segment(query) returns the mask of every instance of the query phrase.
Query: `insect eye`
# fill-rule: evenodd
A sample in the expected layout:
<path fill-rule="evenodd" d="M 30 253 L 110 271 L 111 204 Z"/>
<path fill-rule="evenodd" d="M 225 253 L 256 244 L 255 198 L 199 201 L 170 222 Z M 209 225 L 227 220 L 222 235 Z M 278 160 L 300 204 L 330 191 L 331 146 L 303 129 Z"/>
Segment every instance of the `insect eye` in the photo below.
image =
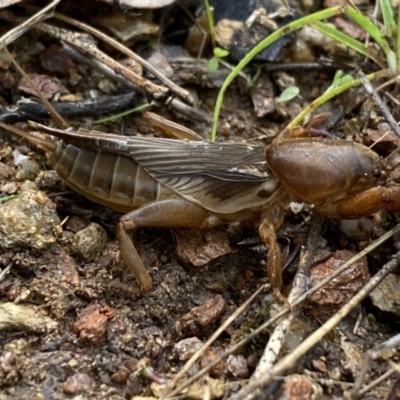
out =
<path fill-rule="evenodd" d="M 375 169 L 373 172 L 375 178 L 378 179 L 386 179 L 386 171 L 379 169 Z"/>
<path fill-rule="evenodd" d="M 374 169 L 373 173 L 375 178 L 380 178 L 382 175 L 382 171 L 378 169 Z"/>

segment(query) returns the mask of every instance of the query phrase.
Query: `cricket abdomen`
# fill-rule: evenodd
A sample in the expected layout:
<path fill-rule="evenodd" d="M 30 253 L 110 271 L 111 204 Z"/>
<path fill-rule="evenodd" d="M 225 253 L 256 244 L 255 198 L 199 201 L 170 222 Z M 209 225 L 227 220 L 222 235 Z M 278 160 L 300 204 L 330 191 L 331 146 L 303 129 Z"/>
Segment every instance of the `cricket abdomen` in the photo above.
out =
<path fill-rule="evenodd" d="M 93 150 L 85 148 L 81 148 L 59 141 L 55 152 L 48 157 L 51 165 L 65 182 L 72 189 L 93 201 L 109 206 L 119 211 L 127 212 L 154 202 L 171 198 L 181 198 L 175 192 L 160 184 L 142 169 L 131 157 L 121 154 L 108 152 L 103 150 Z"/>

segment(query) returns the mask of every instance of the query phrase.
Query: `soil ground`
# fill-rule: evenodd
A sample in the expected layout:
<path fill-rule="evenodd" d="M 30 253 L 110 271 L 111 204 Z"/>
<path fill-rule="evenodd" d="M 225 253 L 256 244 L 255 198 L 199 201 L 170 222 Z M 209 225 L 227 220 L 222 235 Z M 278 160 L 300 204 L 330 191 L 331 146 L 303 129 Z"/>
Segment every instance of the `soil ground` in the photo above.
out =
<path fill-rule="evenodd" d="M 240 224 L 220 227 L 216 237 L 229 243 L 229 253 L 215 259 L 202 269 L 180 259 L 175 246 L 184 235 L 187 240 L 183 245 L 190 252 L 190 242 L 207 241 L 198 231 L 177 231 L 178 236 L 168 229 L 150 228 L 137 230 L 134 237 L 136 247 L 153 280 L 153 290 L 143 293 L 121 259 L 116 240 L 116 226 L 121 214 L 77 195 L 57 179 L 42 189 L 55 205 L 60 221 L 68 217 L 56 242 L 40 250 L 25 246 L 13 246 L 1 251 L 0 266 L 8 271 L 0 280 L 0 303 L 28 306 L 10 312 L 0 332 L 0 399 L 130 399 L 136 396 L 156 396 L 150 382 L 173 378 L 199 343 L 206 341 L 224 320 L 243 304 L 260 285 L 267 283 L 266 266 L 268 247 L 260 241 L 258 234 L 259 218 Z M 297 373 L 316 383 L 327 398 L 342 398 L 360 372 L 364 352 L 398 333 L 397 314 L 379 311 L 368 298 L 304 357 L 287 375 Z M 328 87 L 333 77 L 333 70 L 297 71 L 274 73 L 270 79 L 261 74 L 267 84 L 253 87 L 252 92 L 272 90 L 271 100 L 280 92 L 282 79 L 292 80 L 300 89 L 300 96 L 264 117 L 256 117 L 250 91 L 241 80 L 230 86 L 224 101 L 218 140 L 223 141 L 247 140 L 268 145 L 281 128 L 302 108 Z M 23 36 L 11 50 L 26 72 L 56 77 L 70 94 L 86 93 L 110 82 L 101 75 L 74 62 L 71 73 L 48 72 L 40 55 L 56 41 L 36 33 Z M 268 291 L 261 294 L 212 345 L 210 350 L 190 370 L 186 376 L 191 376 L 264 322 L 283 305 Z M 190 120 L 163 106 L 152 110 L 190 128 L 207 139 L 215 99 L 218 92 L 217 77 L 199 87 L 193 62 L 187 66 L 175 67 L 173 79 L 196 94 L 203 122 Z M 250 342 L 212 372 L 213 385 L 224 384 L 224 398 L 246 383 L 258 362 L 273 328 Z M 23 180 L 17 178 L 12 150 L 27 154 L 44 170 L 49 171 L 41 152 L 10 133 L 3 132 L 0 138 L 1 172 L 1 192 L 3 197 L 18 193 Z M 322 224 L 320 243 L 324 251 L 333 252 L 339 249 L 358 251 L 396 223 L 395 217 L 374 217 L 369 218 L 375 228 L 361 238 L 350 238 L 339 231 L 337 221 L 326 218 Z M 296 215 L 289 213 L 278 233 L 280 243 L 294 259 L 284 277 L 286 296 L 298 262 L 297 249 L 306 242 L 308 233 L 307 212 Z M 106 244 L 89 262 L 73 252 L 74 233 L 91 223 L 99 224 L 107 234 Z M 321 325 L 326 315 L 311 312 L 315 304 L 303 308 L 285 344 L 282 355 L 292 352 L 300 341 Z M 3 106 L 8 106 L 21 96 L 20 77 L 10 65 L 0 71 L 0 88 Z M 124 119 L 124 135 L 160 135 L 140 116 L 130 116 Z M 394 239 L 368 257 L 369 272 L 373 275 L 396 251 Z M 370 391 L 367 399 L 386 399 L 394 380 L 389 379 Z M 361 88 L 324 107 L 326 112 L 334 112 L 340 104 L 348 104 L 361 95 Z M 96 7 L 97 18 L 108 12 L 125 14 L 121 10 L 95 2 L 82 8 L 88 13 Z M 389 369 L 384 361 L 372 362 L 367 381 L 371 381 Z M 335 130 L 348 136 L 349 121 L 359 116 L 360 107 L 344 119 Z M 120 132 L 121 122 L 103 124 L 101 129 L 108 132 Z M 66 1 L 62 10 L 73 15 L 80 6 Z M 163 41 L 169 43 L 175 28 L 172 22 Z M 73 86 L 73 73 L 82 76 L 78 84 Z M 368 141 L 372 134 L 368 135 L 354 137 L 359 141 Z M 28 53 L 27 49 L 36 45 L 42 50 Z M 192 393 L 187 397 L 206 398 L 201 390 L 197 397 Z M 87 13 L 87 24 L 97 19 Z M 142 41 L 136 47 L 145 54 Z M 2 33 L 12 28 L 11 24 L 2 28 Z M 24 14 L 23 7 L 11 11 Z M 270 398 L 282 398 L 275 391 Z M 390 355 L 393 361 L 398 358 L 395 352 Z M 88 117 L 77 122 L 90 123 Z M 161 23 L 157 10 L 155 20 Z M 388 155 L 385 147 L 380 155 Z M 38 315 L 32 322 L 32 312 Z"/>

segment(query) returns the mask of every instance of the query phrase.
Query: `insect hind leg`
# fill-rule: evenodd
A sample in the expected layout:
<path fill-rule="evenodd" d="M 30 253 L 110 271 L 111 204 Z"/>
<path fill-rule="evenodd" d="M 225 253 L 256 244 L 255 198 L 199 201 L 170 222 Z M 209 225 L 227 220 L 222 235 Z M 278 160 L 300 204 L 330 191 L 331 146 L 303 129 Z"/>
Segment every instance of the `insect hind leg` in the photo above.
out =
<path fill-rule="evenodd" d="M 213 214 L 202 207 L 196 204 L 183 199 L 172 199 L 156 202 L 148 205 L 128 213 L 121 217 L 117 227 L 117 233 L 120 252 L 123 259 L 143 290 L 148 292 L 152 287 L 152 280 L 137 252 L 133 243 L 126 230 L 130 230 L 142 227 L 165 227 L 169 228 L 178 227 L 206 228 L 218 224 L 218 219 Z"/>

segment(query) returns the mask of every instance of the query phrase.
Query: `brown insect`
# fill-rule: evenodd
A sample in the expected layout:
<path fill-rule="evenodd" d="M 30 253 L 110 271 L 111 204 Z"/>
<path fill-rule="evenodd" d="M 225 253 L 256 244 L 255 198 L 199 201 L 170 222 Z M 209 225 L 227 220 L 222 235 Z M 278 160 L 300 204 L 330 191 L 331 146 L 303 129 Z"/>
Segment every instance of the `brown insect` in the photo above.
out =
<path fill-rule="evenodd" d="M 316 211 L 328 216 L 342 218 L 358 218 L 369 215 L 381 209 L 386 209 L 391 212 L 400 210 L 400 190 L 388 180 L 389 169 L 384 161 L 375 153 L 363 145 L 352 142 L 310 138 L 288 139 L 274 143 L 266 148 L 240 143 L 223 143 L 123 136 L 79 129 L 65 131 L 31 123 L 32 128 L 55 136 L 59 140 L 43 139 L 33 132 L 27 134 L 12 127 L 6 128 L 41 146 L 49 155 L 49 162 L 69 187 L 91 200 L 125 213 L 121 218 L 117 228 L 119 246 L 123 259 L 145 292 L 153 287 L 151 279 L 126 231 L 142 227 L 185 227 L 208 228 L 219 224 L 242 220 L 261 213 L 260 237 L 269 245 L 268 272 L 271 284 L 278 289 L 282 284 L 280 250 L 276 240 L 275 232 L 283 220 L 285 209 L 292 200 L 313 205 Z"/>

